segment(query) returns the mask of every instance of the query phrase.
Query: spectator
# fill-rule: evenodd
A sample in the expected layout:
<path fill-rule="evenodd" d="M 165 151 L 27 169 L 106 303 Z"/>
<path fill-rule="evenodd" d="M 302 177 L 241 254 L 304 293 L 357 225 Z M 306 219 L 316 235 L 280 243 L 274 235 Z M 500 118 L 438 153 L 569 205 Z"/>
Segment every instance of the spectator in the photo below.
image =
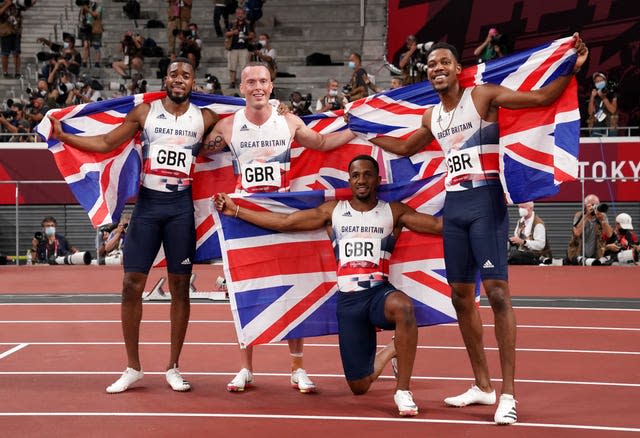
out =
<path fill-rule="evenodd" d="M 198 34 L 198 26 L 194 23 L 190 23 L 187 30 L 182 32 L 179 36 L 180 45 L 179 56 L 189 59 L 190 63 L 196 68 L 200 65 L 201 53 L 203 43 Z"/>
<path fill-rule="evenodd" d="M 258 36 L 258 43 L 253 45 L 256 50 L 254 50 L 251 57 L 251 61 L 262 62 L 268 66 L 271 76 L 271 82 L 275 81 L 277 72 L 277 66 L 276 61 L 277 53 L 275 49 L 270 46 L 270 36 L 264 32 Z"/>
<path fill-rule="evenodd" d="M 534 211 L 534 202 L 518 203 L 519 218 L 520 217 L 514 231 L 513 236 L 509 237 L 510 248 L 509 251 L 508 263 L 516 265 L 537 265 L 544 259 L 550 259 L 552 255 L 551 251 L 547 238 L 545 225 L 541 218 Z"/>
<path fill-rule="evenodd" d="M 168 43 L 168 54 L 171 55 L 176 53 L 176 37 L 179 31 L 188 29 L 188 24 L 190 23 L 191 19 L 192 0 L 167 0 L 168 5 L 167 10 L 167 15 L 168 23 L 167 27 Z"/>
<path fill-rule="evenodd" d="M 339 84 L 337 80 L 332 78 L 327 81 L 327 91 L 324 96 L 317 100 L 315 109 L 316 113 L 320 113 L 328 111 L 336 111 L 344 108 L 347 102 L 348 102 L 344 96 L 339 93 Z"/>
<path fill-rule="evenodd" d="M 223 95 L 221 84 L 216 76 L 208 73 L 205 76 L 205 82 L 206 80 L 205 86 L 201 89 L 196 90 L 199 91 L 211 94 Z"/>
<path fill-rule="evenodd" d="M 605 248 L 604 256 L 607 258 L 609 263 L 613 262 L 624 263 L 632 263 L 637 262 L 640 249 L 639 243 L 637 235 L 633 232 L 632 219 L 630 215 L 626 213 L 622 213 L 617 216 L 614 230 L 611 236 L 607 241 Z"/>
<path fill-rule="evenodd" d="M 497 57 L 497 54 L 495 50 L 495 42 L 499 42 L 503 37 L 499 33 L 496 28 L 490 28 L 485 39 L 474 51 L 474 56 L 478 57 L 478 63 L 486 62 Z"/>
<path fill-rule="evenodd" d="M 130 216 L 126 214 L 123 214 L 118 224 L 113 224 L 101 228 L 103 242 L 99 249 L 98 254 L 99 264 L 121 264 L 121 259 L 123 251 L 127 228 L 130 220 Z M 117 263 L 114 263 L 115 259 L 117 259 Z"/>
<path fill-rule="evenodd" d="M 82 82 L 78 81 L 68 94 L 66 102 L 67 106 L 85 103 L 95 102 L 102 99 L 101 92 L 93 88 L 95 84 L 93 82 L 90 78 L 83 78 Z"/>
<path fill-rule="evenodd" d="M 407 38 L 405 43 L 406 51 L 402 52 L 397 63 L 398 67 L 402 70 L 402 79 L 405 84 L 412 84 L 426 80 L 424 68 L 419 68 L 425 64 L 424 52 L 418 49 L 418 44 L 414 35 L 409 35 Z"/>
<path fill-rule="evenodd" d="M 30 104 L 28 107 L 28 111 L 25 115 L 26 120 L 30 121 L 31 127 L 31 131 L 40 122 L 50 108 L 45 104 L 44 98 L 41 93 L 35 93 L 30 96 Z"/>
<path fill-rule="evenodd" d="M 82 43 L 82 66 L 86 67 L 91 64 L 90 49 L 93 48 L 95 52 L 94 65 L 100 67 L 101 56 L 102 36 L 103 30 L 102 19 L 103 7 L 95 1 L 91 1 L 81 6 L 79 23 L 80 24 L 78 36 Z"/>
<path fill-rule="evenodd" d="M 313 114 L 310 109 L 311 103 L 311 93 L 304 96 L 298 91 L 294 91 L 290 96 L 290 105 L 291 111 L 294 115 L 301 116 Z"/>
<path fill-rule="evenodd" d="M 603 257 L 606 242 L 611 236 L 613 232 L 608 222 L 606 211 L 608 207 L 606 204 L 601 204 L 598 197 L 593 194 L 585 196 L 583 210 L 576 213 L 573 218 L 572 237 L 569 243 L 567 251 L 567 259 L 570 264 L 577 264 L 596 265 L 600 264 L 599 258 Z"/>
<path fill-rule="evenodd" d="M 21 103 L 16 103 L 10 100 L 9 110 L 0 113 L 0 124 L 2 127 L 2 132 L 17 134 L 23 134 L 31 131 L 31 125 L 24 115 L 24 105 Z M 27 142 L 29 137 L 20 135 L 21 136 L 13 136 L 8 139 L 9 142 Z"/>
<path fill-rule="evenodd" d="M 2 73 L 4 78 L 9 78 L 8 67 L 8 61 L 9 55 L 13 55 L 15 72 L 14 77 L 21 78 L 21 61 L 20 57 L 21 49 L 22 21 L 22 15 L 23 7 L 19 7 L 17 3 L 11 0 L 4 0 L 0 6 L 0 59 L 2 67 Z M 30 7 L 35 4 L 37 0 L 32 0 Z"/>
<path fill-rule="evenodd" d="M 246 20 L 244 9 L 236 8 L 236 21 L 227 31 L 224 36 L 230 39 L 230 44 L 228 48 L 227 56 L 230 84 L 230 88 L 236 88 L 236 72 L 243 70 L 249 59 L 249 53 L 247 50 L 247 45 L 250 41 L 249 26 Z"/>
<path fill-rule="evenodd" d="M 346 89 L 348 91 L 344 96 L 351 102 L 367 96 L 368 96 L 368 88 L 373 86 L 369 79 L 366 70 L 361 65 L 361 55 L 354 52 L 350 54 L 348 61 L 348 67 L 353 70 L 351 79 Z"/>
<path fill-rule="evenodd" d="M 62 234 L 56 232 L 57 220 L 52 216 L 46 216 L 41 223 L 42 228 L 42 232 L 36 232 L 32 241 L 32 246 L 31 250 L 35 257 L 33 258 L 34 262 L 43 263 L 47 263 L 53 258 L 77 252 L 76 248 L 72 247 L 67 240 Z"/>
<path fill-rule="evenodd" d="M 137 71 L 140 74 L 142 74 L 144 64 L 142 47 L 144 39 L 137 33 L 128 31 L 123 35 L 123 39 L 120 41 L 122 53 L 122 60 L 113 62 L 112 67 L 122 78 L 130 78 L 132 69 Z M 124 72 L 126 68 L 128 71 Z"/>
<path fill-rule="evenodd" d="M 213 21 L 214 26 L 217 37 L 223 37 L 223 32 L 220 23 L 220 19 L 222 18 L 224 23 L 224 27 L 226 30 L 229 26 L 229 15 L 234 12 L 237 7 L 237 1 L 235 2 L 235 6 L 232 10 L 227 9 L 227 1 L 223 0 L 214 0 Z"/>
<path fill-rule="evenodd" d="M 616 93 L 607 86 L 607 78 L 603 73 L 597 72 L 593 74 L 594 87 L 591 92 L 588 108 L 589 117 L 588 120 L 588 127 L 591 128 L 591 136 L 608 136 L 610 132 L 613 136 L 618 132 L 614 129 L 618 127 L 618 105 Z"/>
<path fill-rule="evenodd" d="M 390 81 L 390 89 L 395 89 L 404 86 L 404 82 L 402 78 L 398 76 L 393 76 Z"/>
<path fill-rule="evenodd" d="M 63 61 L 59 68 L 60 70 L 62 66 L 76 75 L 79 74 L 82 57 L 75 47 L 75 37 L 69 33 L 63 32 L 63 44 L 56 43 L 44 38 L 38 38 L 37 41 L 49 47 L 52 53 L 48 53 L 43 51 L 37 53 L 38 60 L 43 61 L 47 60 L 50 62 L 42 68 L 39 76 L 48 79 L 52 71 L 58 62 Z"/>
<path fill-rule="evenodd" d="M 255 23 L 263 16 L 262 8 L 266 0 L 244 0 L 244 8 L 246 13 L 246 17 L 249 23 L 249 27 L 250 31 L 255 32 Z"/>

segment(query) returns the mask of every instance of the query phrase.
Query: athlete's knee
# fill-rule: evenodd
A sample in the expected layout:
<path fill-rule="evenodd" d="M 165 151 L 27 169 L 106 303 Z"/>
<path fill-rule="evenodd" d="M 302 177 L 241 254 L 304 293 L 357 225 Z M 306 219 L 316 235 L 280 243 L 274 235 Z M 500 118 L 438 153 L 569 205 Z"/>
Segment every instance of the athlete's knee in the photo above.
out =
<path fill-rule="evenodd" d="M 396 323 L 415 324 L 415 311 L 412 300 L 404 293 L 398 292 L 389 296 L 385 305 L 391 314 L 393 319 Z"/>
<path fill-rule="evenodd" d="M 486 295 L 494 313 L 500 313 L 511 309 L 511 299 L 507 283 L 503 281 L 494 281 L 490 282 L 486 282 L 485 287 Z"/>
<path fill-rule="evenodd" d="M 141 273 L 125 273 L 123 283 L 122 302 L 138 301 L 142 299 L 142 294 L 146 280 L 146 275 Z"/>
<path fill-rule="evenodd" d="M 350 389 L 354 395 L 362 395 L 368 392 L 371 384 L 370 380 L 367 378 L 363 378 L 365 379 L 361 379 L 353 381 L 348 381 L 348 386 L 349 384 Z"/>
<path fill-rule="evenodd" d="M 457 313 L 468 311 L 474 308 L 476 304 L 475 301 L 475 297 L 474 288 L 471 288 L 463 286 L 451 285 L 451 296 L 452 304 Z"/>

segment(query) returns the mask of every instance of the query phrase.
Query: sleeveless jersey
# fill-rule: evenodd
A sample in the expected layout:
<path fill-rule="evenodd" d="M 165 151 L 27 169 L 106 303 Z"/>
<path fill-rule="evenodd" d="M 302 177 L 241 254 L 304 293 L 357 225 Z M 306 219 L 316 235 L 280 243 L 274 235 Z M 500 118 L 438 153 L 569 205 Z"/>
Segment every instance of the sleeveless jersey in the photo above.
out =
<path fill-rule="evenodd" d="M 204 123 L 201 110 L 191 103 L 186 113 L 177 118 L 165 109 L 160 99 L 150 103 L 150 109 L 145 122 L 141 138 L 142 145 L 143 167 L 141 180 L 144 187 L 157 191 L 168 192 L 180 191 L 190 187 L 192 179 L 192 170 L 193 150 L 196 145 L 201 142 L 204 131 Z"/>
<path fill-rule="evenodd" d="M 230 148 L 234 156 L 233 162 L 235 175 L 237 176 L 236 191 L 242 191 L 251 193 L 256 192 L 288 191 L 290 185 L 288 175 L 290 167 L 290 149 L 292 138 L 285 116 L 278 115 L 274 108 L 269 119 L 261 126 L 255 125 L 247 120 L 244 109 L 235 112 L 234 117 Z"/>
<path fill-rule="evenodd" d="M 499 165 L 498 146 L 499 136 L 497 123 L 481 120 L 471 97 L 471 88 L 466 88 L 456 108 L 449 113 L 445 112 L 441 102 L 433 107 L 431 119 L 431 131 L 443 150 L 446 159 L 447 171 L 445 186 L 447 191 L 462 191 L 484 184 L 488 180 L 495 180 L 499 184 Z"/>
<path fill-rule="evenodd" d="M 355 211 L 347 200 L 338 202 L 332 214 L 333 246 L 338 267 L 337 274 L 337 282 L 339 290 L 343 292 L 351 292 L 369 289 L 388 281 L 389 271 L 389 259 L 395 245 L 395 237 L 393 233 L 393 216 L 390 205 L 386 202 L 380 200 L 374 209 L 366 212 Z"/>

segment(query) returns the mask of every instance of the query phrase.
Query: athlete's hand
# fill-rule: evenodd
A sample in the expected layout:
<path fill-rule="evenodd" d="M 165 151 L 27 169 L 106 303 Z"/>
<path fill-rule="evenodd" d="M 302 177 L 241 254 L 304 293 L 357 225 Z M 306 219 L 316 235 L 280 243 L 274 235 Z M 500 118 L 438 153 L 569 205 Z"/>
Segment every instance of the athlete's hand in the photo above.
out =
<path fill-rule="evenodd" d="M 229 196 L 225 193 L 218 193 L 215 198 L 215 205 L 217 210 L 221 213 L 225 215 L 230 216 L 236 215 L 236 211 L 238 210 L 238 207 Z"/>
<path fill-rule="evenodd" d="M 580 37 L 577 32 L 573 34 L 574 42 L 574 46 L 576 50 L 578 56 L 574 68 L 574 73 L 577 73 L 586 60 L 588 56 L 589 51 L 586 45 Z"/>
<path fill-rule="evenodd" d="M 50 138 L 57 139 L 59 139 L 59 136 L 63 133 L 61 123 L 59 120 L 51 116 L 47 117 L 49 118 L 51 125 L 51 129 Z"/>
<path fill-rule="evenodd" d="M 286 114 L 291 112 L 291 111 L 290 107 L 286 104 L 280 101 L 277 107 L 277 111 L 278 115 L 286 115 Z"/>

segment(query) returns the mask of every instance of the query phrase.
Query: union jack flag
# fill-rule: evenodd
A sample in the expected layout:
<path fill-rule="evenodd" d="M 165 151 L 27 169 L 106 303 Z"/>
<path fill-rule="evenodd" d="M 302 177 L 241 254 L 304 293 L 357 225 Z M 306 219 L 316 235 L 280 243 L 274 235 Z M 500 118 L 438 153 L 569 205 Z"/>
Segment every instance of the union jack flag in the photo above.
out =
<path fill-rule="evenodd" d="M 280 233 L 264 229 L 235 218 L 216 214 L 216 222 L 220 233 L 225 272 L 238 339 L 242 346 L 273 342 L 284 339 L 317 336 L 337 333 L 336 308 L 336 263 L 331 244 L 324 229 L 308 232 Z M 442 240 L 440 236 L 419 234 L 404 230 L 400 235 L 390 262 L 390 280 L 392 284 L 409 295 L 413 300 L 419 325 L 424 326 L 455 321 L 455 312 L 452 306 L 444 269 Z M 261 193 L 243 197 L 237 196 L 236 202 L 245 208 L 286 213 L 315 207 L 330 199 L 350 199 L 351 189 L 342 188 L 335 190 L 292 192 L 286 193 Z M 431 214 L 438 214 L 442 204 L 444 177 L 440 175 L 415 181 L 384 185 L 379 188 L 379 198 L 388 201 L 403 201 Z"/>

